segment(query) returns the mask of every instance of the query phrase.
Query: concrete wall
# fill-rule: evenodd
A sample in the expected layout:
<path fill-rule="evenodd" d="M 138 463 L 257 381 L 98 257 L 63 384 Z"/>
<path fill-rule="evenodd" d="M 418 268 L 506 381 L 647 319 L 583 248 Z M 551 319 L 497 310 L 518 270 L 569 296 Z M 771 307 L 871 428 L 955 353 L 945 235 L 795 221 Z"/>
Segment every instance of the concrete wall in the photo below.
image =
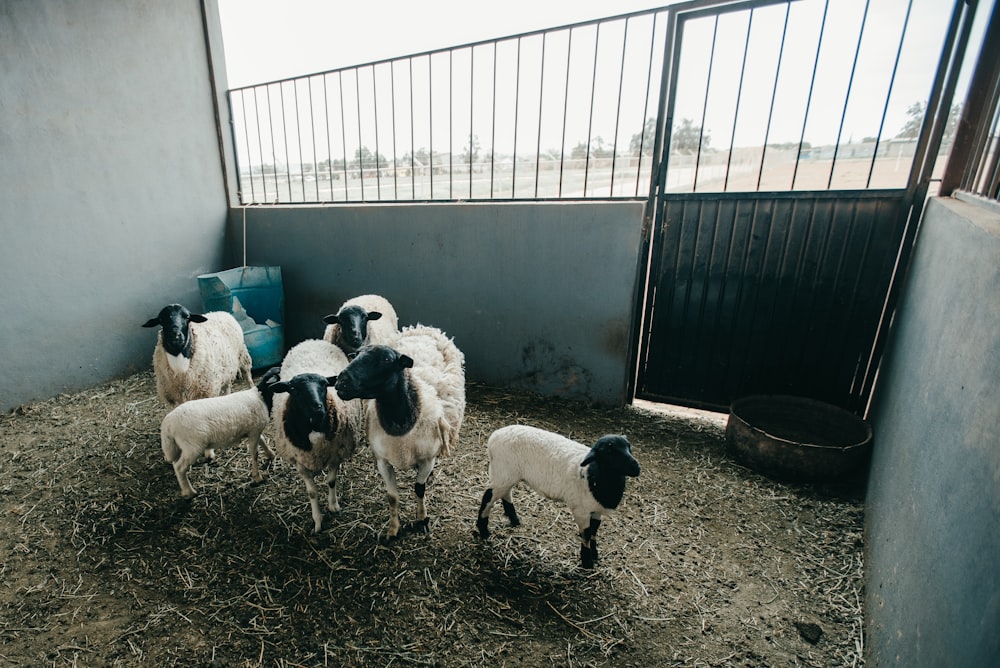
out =
<path fill-rule="evenodd" d="M 641 202 L 593 203 L 386 205 L 246 208 L 247 264 L 281 265 L 286 299 L 286 345 L 323 334 L 323 315 L 334 312 L 345 299 L 373 291 L 393 302 L 402 324 L 430 324 L 445 330 L 465 353 L 468 379 L 612 405 L 624 403 L 629 329 L 633 311 L 642 211 Z M 234 210 L 229 222 L 230 264 L 242 265 L 243 209 Z"/>
<path fill-rule="evenodd" d="M 146 1 L 10 0 L 0 3 L 0 76 L 0 281 L 0 411 L 66 390 L 83 388 L 149 364 L 156 331 L 139 327 L 165 304 L 174 301 L 200 306 L 196 275 L 221 268 L 227 207 L 200 2 L 196 0 Z M 209 1 L 210 22 L 217 26 L 217 8 Z"/>
<path fill-rule="evenodd" d="M 893 325 L 890 348 L 882 369 L 872 413 L 875 443 L 868 488 L 866 518 L 866 643 L 868 665 L 917 667 L 978 666 L 996 665 L 1000 652 L 1000 364 L 1000 210 L 949 199 L 933 199 L 926 209 L 903 299 Z"/>

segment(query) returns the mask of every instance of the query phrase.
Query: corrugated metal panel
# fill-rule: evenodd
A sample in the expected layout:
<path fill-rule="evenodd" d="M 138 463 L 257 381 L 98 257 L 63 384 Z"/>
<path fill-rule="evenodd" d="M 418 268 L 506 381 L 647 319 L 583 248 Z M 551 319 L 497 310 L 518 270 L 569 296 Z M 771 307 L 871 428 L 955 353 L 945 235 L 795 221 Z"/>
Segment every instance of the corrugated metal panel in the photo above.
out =
<path fill-rule="evenodd" d="M 787 393 L 811 397 L 854 409 L 863 403 L 860 385 L 877 330 L 900 242 L 905 191 L 894 191 L 672 195 L 663 199 L 662 224 L 653 253 L 651 296 L 637 394 L 641 398 L 722 408 L 738 397 L 756 393 Z"/>

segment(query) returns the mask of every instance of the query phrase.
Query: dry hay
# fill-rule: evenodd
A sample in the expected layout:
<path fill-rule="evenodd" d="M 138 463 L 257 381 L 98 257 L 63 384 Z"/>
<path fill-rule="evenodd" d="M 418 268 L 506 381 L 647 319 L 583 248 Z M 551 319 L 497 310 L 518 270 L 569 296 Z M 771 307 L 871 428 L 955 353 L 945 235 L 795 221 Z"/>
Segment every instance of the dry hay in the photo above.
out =
<path fill-rule="evenodd" d="M 368 451 L 361 451 L 343 473 L 342 513 L 327 516 L 328 529 L 314 536 L 304 486 L 291 466 L 277 460 L 263 485 L 251 484 L 244 447 L 219 452 L 216 464 L 196 466 L 190 477 L 201 495 L 182 502 L 171 468 L 163 462 L 158 440 L 159 407 L 151 374 L 142 373 L 90 390 L 27 406 L 0 418 L 0 664 L 32 666 L 343 666 L 846 666 L 862 664 L 862 480 L 840 487 L 793 487 L 772 482 L 735 464 L 725 455 L 722 422 L 636 408 L 605 409 L 472 385 L 459 451 L 441 462 L 427 489 L 433 524 L 429 536 L 412 532 L 388 546 L 379 541 L 388 519 L 384 491 Z M 500 512 L 493 513 L 493 535 L 485 542 L 473 537 L 474 515 L 487 478 L 483 444 L 493 428 L 517 422 L 539 425 L 588 443 L 607 432 L 627 434 L 644 471 L 630 482 L 622 507 L 600 529 L 601 561 L 593 572 L 578 567 L 578 543 L 568 510 L 519 487 L 514 493 L 523 524 L 511 530 Z M 412 473 L 401 475 L 403 519 L 413 514 Z"/>

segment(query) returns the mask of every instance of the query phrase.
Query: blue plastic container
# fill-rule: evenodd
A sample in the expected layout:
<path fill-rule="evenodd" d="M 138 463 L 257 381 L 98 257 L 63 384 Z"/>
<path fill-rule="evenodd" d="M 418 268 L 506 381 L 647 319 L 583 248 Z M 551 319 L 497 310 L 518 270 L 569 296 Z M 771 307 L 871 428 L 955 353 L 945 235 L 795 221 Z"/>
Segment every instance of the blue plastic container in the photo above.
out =
<path fill-rule="evenodd" d="M 253 369 L 266 368 L 280 363 L 284 354 L 284 299 L 281 268 L 276 266 L 247 266 L 198 276 L 199 287 L 205 311 L 225 311 L 234 315 L 243 328 L 245 341 L 251 356 Z"/>

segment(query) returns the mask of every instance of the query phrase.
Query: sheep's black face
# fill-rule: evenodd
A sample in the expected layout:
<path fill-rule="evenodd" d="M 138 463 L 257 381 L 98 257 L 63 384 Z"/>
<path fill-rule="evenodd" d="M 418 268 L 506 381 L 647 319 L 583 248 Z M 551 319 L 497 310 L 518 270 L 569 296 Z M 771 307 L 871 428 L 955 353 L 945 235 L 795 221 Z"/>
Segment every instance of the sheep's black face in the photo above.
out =
<path fill-rule="evenodd" d="M 341 330 L 340 343 L 346 349 L 352 352 L 357 350 L 363 346 L 368 338 L 367 325 L 369 321 L 381 319 L 382 313 L 375 311 L 369 312 L 357 305 L 353 305 L 341 309 L 337 314 L 325 316 L 323 320 L 327 324 L 338 324 Z"/>
<path fill-rule="evenodd" d="M 275 393 L 286 393 L 290 394 L 286 416 L 286 421 L 290 420 L 307 433 L 315 431 L 325 433 L 329 432 L 329 421 L 327 411 L 327 390 L 335 381 L 337 377 L 325 377 L 317 374 L 307 373 L 298 375 L 287 381 L 274 383 L 269 388 Z"/>
<path fill-rule="evenodd" d="M 357 355 L 338 377 L 336 384 L 337 393 L 343 400 L 360 399 L 374 399 L 402 381 L 402 369 L 413 367 L 413 359 L 385 345 L 364 346 Z"/>
<path fill-rule="evenodd" d="M 201 323 L 207 320 L 204 315 L 192 313 L 180 304 L 172 304 L 162 308 L 157 317 L 147 321 L 142 327 L 161 327 L 161 338 L 164 349 L 168 354 L 190 356 L 191 340 L 189 325 L 192 322 Z"/>
<path fill-rule="evenodd" d="M 599 462 L 602 467 L 606 467 L 623 475 L 636 478 L 640 473 L 640 465 L 632 455 L 630 442 L 622 435 L 605 435 L 596 441 L 591 450 L 580 465 L 587 465 L 593 461 Z"/>

